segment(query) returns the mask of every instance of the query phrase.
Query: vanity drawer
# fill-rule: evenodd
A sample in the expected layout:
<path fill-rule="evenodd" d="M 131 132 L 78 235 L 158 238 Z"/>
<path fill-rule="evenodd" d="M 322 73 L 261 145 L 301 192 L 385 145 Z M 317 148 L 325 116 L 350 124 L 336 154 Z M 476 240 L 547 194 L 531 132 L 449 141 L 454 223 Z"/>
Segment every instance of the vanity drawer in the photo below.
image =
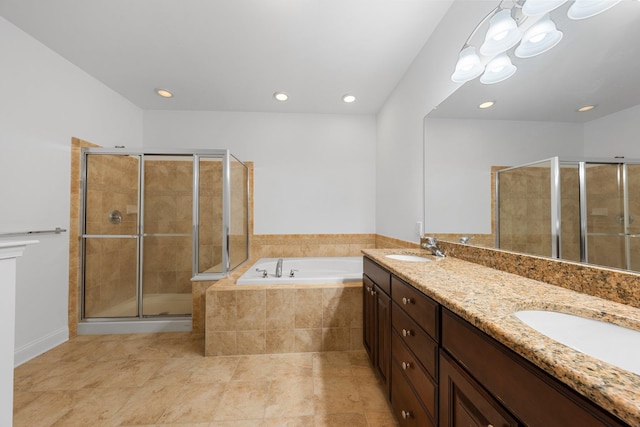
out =
<path fill-rule="evenodd" d="M 377 264 L 366 257 L 363 257 L 363 272 L 387 294 L 390 295 L 391 284 L 391 274 L 386 270 L 381 267 Z"/>
<path fill-rule="evenodd" d="M 398 334 L 394 331 L 392 334 L 392 349 L 393 361 L 402 372 L 415 391 L 419 399 L 429 414 L 435 419 L 437 419 L 436 415 L 437 399 L 437 386 L 435 382 L 423 369 L 409 350 L 403 343 Z M 397 380 L 394 377 L 393 381 Z"/>
<path fill-rule="evenodd" d="M 434 423 L 414 393 L 399 367 L 394 362 L 392 365 L 392 389 L 391 398 L 393 413 L 401 426 L 430 427 L 434 427 Z"/>
<path fill-rule="evenodd" d="M 395 303 L 392 303 L 392 325 L 399 338 L 412 352 L 425 369 L 432 377 L 437 378 L 437 370 L 438 348 L 437 343 L 415 322 Z"/>
<path fill-rule="evenodd" d="M 393 275 L 391 279 L 392 295 L 392 299 L 403 309 L 433 338 L 437 341 L 439 336 L 438 318 L 439 314 L 438 311 L 439 305 L 430 298 L 426 296 L 416 289 Z"/>

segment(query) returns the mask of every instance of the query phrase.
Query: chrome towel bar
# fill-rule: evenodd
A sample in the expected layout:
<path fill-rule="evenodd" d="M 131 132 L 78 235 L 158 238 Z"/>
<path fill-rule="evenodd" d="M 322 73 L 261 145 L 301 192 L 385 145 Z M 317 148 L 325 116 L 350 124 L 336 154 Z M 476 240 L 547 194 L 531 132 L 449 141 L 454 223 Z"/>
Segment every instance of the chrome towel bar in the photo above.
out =
<path fill-rule="evenodd" d="M 68 231 L 65 229 L 63 229 L 59 227 L 54 228 L 56 229 L 50 230 L 27 231 L 23 232 L 16 232 L 0 233 L 0 237 L 19 236 L 25 235 L 42 234 L 58 234 Z"/>

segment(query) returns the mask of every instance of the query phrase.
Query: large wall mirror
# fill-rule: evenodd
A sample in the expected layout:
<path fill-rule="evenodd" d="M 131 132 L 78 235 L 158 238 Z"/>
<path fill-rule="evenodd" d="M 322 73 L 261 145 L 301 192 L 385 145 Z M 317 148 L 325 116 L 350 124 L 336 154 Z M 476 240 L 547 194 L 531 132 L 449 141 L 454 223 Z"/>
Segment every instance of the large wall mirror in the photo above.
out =
<path fill-rule="evenodd" d="M 574 1 L 569 1 L 549 14 L 564 37 L 556 47 L 540 55 L 526 59 L 516 58 L 512 49 L 507 52 L 518 70 L 511 78 L 496 84 L 483 84 L 477 79 L 465 83 L 424 118 L 425 162 L 425 232 L 439 234 L 491 236 L 494 231 L 493 222 L 492 168 L 517 166 L 555 157 L 575 159 L 640 159 L 640 0 L 623 0 L 609 10 L 588 19 L 570 20 L 566 14 Z M 472 6 L 466 0 L 456 0 L 442 24 L 452 21 L 459 13 L 476 13 L 478 23 L 498 5 L 499 1 L 481 1 Z M 597 215 L 599 221 L 621 222 L 617 207 L 590 205 L 590 214 Z M 488 24 L 484 23 L 469 43 L 478 46 L 482 43 Z M 636 206 L 631 201 L 629 221 L 640 223 L 640 203 Z M 503 1 L 504 7 L 522 7 L 523 1 L 513 2 Z M 484 101 L 495 101 L 494 107 L 486 109 L 477 108 Z M 640 235 L 634 237 L 632 247 L 637 249 L 640 259 Z M 576 110 L 584 105 L 596 105 L 594 109 L 581 113 Z M 635 186 L 629 193 L 640 194 L 640 181 Z M 521 189 L 525 201 L 529 190 L 523 185 Z M 540 202 L 537 209 L 547 209 L 546 203 Z M 462 39 L 471 33 L 474 28 L 468 28 Z M 617 190 L 609 187 L 605 192 L 611 194 Z M 593 264 L 603 264 L 607 262 L 594 260 Z M 455 64 L 449 65 L 453 73 Z"/>

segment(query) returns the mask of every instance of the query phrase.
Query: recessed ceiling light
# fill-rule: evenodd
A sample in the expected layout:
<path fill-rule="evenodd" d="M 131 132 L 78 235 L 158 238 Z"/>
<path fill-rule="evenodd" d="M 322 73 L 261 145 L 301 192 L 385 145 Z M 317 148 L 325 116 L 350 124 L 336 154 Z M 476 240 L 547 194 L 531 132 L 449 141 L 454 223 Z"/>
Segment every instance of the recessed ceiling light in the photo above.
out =
<path fill-rule="evenodd" d="M 173 97 L 173 93 L 168 90 L 159 88 L 156 88 L 155 90 L 156 94 L 160 96 L 165 98 L 169 98 Z"/>
<path fill-rule="evenodd" d="M 582 107 L 581 107 L 576 110 L 579 112 L 584 112 L 589 111 L 595 108 L 597 106 L 595 105 L 587 105 Z"/>
<path fill-rule="evenodd" d="M 356 101 L 356 97 L 354 95 L 348 94 L 346 94 L 342 96 L 342 98 L 343 102 L 348 103 L 352 103 Z"/>
<path fill-rule="evenodd" d="M 495 103 L 495 101 L 486 101 L 482 103 L 477 107 L 481 109 L 486 109 L 492 107 Z"/>
<path fill-rule="evenodd" d="M 287 101 L 289 97 L 286 93 L 282 92 L 275 92 L 273 95 L 275 99 L 282 102 Z"/>

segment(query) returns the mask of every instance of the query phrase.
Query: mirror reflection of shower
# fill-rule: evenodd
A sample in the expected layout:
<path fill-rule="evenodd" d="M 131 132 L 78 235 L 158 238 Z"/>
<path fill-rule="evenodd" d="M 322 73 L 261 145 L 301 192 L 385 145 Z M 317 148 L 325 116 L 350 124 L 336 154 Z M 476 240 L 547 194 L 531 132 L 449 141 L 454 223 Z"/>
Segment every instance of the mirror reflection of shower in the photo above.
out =
<path fill-rule="evenodd" d="M 248 259 L 248 168 L 224 150 L 206 150 L 198 152 L 134 152 L 121 149 L 116 150 L 91 148 L 83 150 L 83 183 L 82 252 L 81 256 L 82 286 L 81 310 L 83 319 L 144 318 L 189 317 L 192 311 L 192 280 L 217 280 Z"/>
<path fill-rule="evenodd" d="M 504 249 L 635 271 L 640 271 L 640 223 L 634 221 L 640 211 L 640 160 L 614 159 L 562 159 L 555 158 L 501 170 L 496 176 L 496 247 Z"/>

